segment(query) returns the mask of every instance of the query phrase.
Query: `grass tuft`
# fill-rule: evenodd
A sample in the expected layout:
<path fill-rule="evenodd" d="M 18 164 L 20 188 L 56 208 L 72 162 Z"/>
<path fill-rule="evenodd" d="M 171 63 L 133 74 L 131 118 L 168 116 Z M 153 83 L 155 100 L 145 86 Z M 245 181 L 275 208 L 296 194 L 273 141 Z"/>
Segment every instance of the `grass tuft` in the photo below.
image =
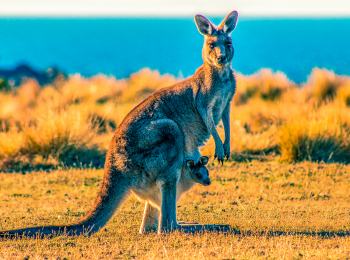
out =
<path fill-rule="evenodd" d="M 56 112 L 50 111 L 45 115 L 40 116 L 33 124 L 24 126 L 20 132 L 14 130 L 6 133 L 1 133 L 3 138 L 0 144 L 0 154 L 3 160 L 2 167 L 4 170 L 10 166 L 14 168 L 27 167 L 30 163 L 35 167 L 44 165 L 55 166 L 62 164 L 69 166 L 84 166 L 103 167 L 105 152 L 92 142 L 97 132 L 97 128 L 93 126 L 93 120 L 87 117 L 79 111 L 67 113 L 68 112 Z"/>
<path fill-rule="evenodd" d="M 317 102 L 322 102 L 326 101 L 333 100 L 336 95 L 339 88 L 346 84 L 350 82 L 350 77 L 336 75 L 333 71 L 325 70 L 327 69 L 314 68 L 311 73 L 308 77 L 308 81 L 306 82 L 305 87 L 309 93 L 310 97 L 316 98 Z"/>
<path fill-rule="evenodd" d="M 284 93 L 290 88 L 295 87 L 295 83 L 288 79 L 286 75 L 279 71 L 273 73 L 271 69 L 262 69 L 255 73 L 249 76 L 244 76 L 240 74 L 237 74 L 237 92 L 234 98 L 234 103 L 238 105 L 246 103 L 249 99 L 256 97 L 264 100 L 273 101 L 280 99 L 283 93 Z"/>
<path fill-rule="evenodd" d="M 306 160 L 321 162 L 350 162 L 350 133 L 349 129 L 343 126 L 339 121 L 335 120 L 324 119 L 318 120 L 314 118 L 309 120 L 302 119 L 286 125 L 282 127 L 279 132 L 279 144 L 282 156 L 281 161 L 296 162 Z"/>
<path fill-rule="evenodd" d="M 129 79 L 127 80 L 128 86 L 126 91 L 123 91 L 118 101 L 123 103 L 132 102 L 140 102 L 147 97 L 152 93 L 159 89 L 172 85 L 176 83 L 175 77 L 168 74 L 160 75 L 158 71 L 152 71 L 147 68 L 145 68 L 136 73 L 131 74 Z"/>

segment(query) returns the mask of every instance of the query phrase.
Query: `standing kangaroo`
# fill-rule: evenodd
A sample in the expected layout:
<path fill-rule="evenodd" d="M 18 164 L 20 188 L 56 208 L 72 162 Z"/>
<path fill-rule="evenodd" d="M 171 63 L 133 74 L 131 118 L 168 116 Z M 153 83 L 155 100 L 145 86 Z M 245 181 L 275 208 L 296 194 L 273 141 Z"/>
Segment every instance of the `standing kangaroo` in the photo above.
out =
<path fill-rule="evenodd" d="M 132 192 L 140 199 L 146 201 L 142 224 L 140 229 L 141 233 L 156 229 L 160 233 L 178 230 L 188 232 L 208 229 L 215 230 L 229 226 L 217 225 L 179 225 L 176 216 L 176 204 L 182 194 L 193 186 L 195 182 L 186 168 L 186 160 L 198 161 L 200 157 L 199 148 L 212 135 L 215 142 L 215 157 L 221 163 L 230 156 L 230 103 L 235 92 L 236 83 L 231 65 L 234 52 L 229 34 L 236 28 L 238 13 L 234 11 L 229 13 L 220 25 L 216 27 L 201 15 L 195 15 L 195 21 L 199 32 L 205 36 L 204 46 L 202 51 L 204 63 L 192 76 L 172 86 L 164 88 L 155 92 L 131 111 L 117 128 L 107 153 L 101 189 L 94 204 L 88 213 L 80 220 L 73 224 L 56 226 L 34 227 L 0 232 L 0 236 L 33 235 L 59 234 L 64 233 L 70 235 L 90 234 L 96 232 L 104 226 L 110 219 L 126 197 Z M 215 128 L 222 118 L 226 140 L 222 142 Z"/>

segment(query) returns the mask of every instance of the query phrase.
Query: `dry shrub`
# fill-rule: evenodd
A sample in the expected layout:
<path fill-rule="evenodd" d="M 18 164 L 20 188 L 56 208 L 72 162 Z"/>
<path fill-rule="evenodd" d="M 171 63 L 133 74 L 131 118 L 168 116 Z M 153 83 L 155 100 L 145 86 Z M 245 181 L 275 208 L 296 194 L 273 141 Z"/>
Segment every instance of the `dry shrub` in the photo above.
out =
<path fill-rule="evenodd" d="M 17 129 L 13 129 L 7 132 L 0 132 L 0 171 L 5 171 L 15 167 L 13 166 L 20 164 L 20 166 L 22 166 L 27 162 L 26 158 L 21 158 L 19 151 L 23 143 L 24 136 L 22 132 L 18 132 L 18 130 Z"/>
<path fill-rule="evenodd" d="M 48 106 L 50 109 L 58 108 L 59 106 L 60 93 L 55 87 L 51 85 L 47 85 L 42 88 L 38 96 L 38 100 L 37 102 L 38 106 L 41 106 L 46 108 L 47 110 Z"/>
<path fill-rule="evenodd" d="M 234 103 L 238 105 L 244 104 L 251 98 L 256 97 L 260 98 L 264 100 L 268 100 L 273 101 L 279 99 L 285 91 L 286 92 L 289 88 L 295 87 L 295 84 L 290 80 L 289 80 L 285 74 L 279 71 L 273 73 L 271 69 L 262 69 L 257 72 L 249 76 L 244 76 L 237 72 L 237 91 L 234 98 Z"/>
<path fill-rule="evenodd" d="M 136 73 L 131 74 L 128 81 L 128 85 L 127 90 L 122 92 L 120 98 L 117 100 L 120 102 L 136 102 L 140 101 L 144 99 L 152 93 L 157 90 L 165 87 L 170 86 L 176 83 L 176 80 L 174 76 L 168 74 L 162 75 L 157 71 L 153 71 L 148 68 L 145 68 Z"/>
<path fill-rule="evenodd" d="M 40 91 L 40 86 L 36 80 L 34 79 L 29 79 L 27 80 L 17 88 L 17 92 L 18 100 L 22 107 L 35 105 L 35 102 L 38 95 Z"/>
<path fill-rule="evenodd" d="M 21 148 L 21 154 L 25 154 L 32 158 L 35 155 L 40 155 L 44 159 L 48 159 L 53 158 L 68 165 L 77 164 L 81 164 L 85 165 L 93 163 L 97 166 L 101 166 L 103 163 L 103 158 L 104 154 L 96 145 L 92 145 L 92 138 L 96 135 L 96 131 L 92 126 L 91 122 L 80 112 L 72 113 L 61 112 L 55 113 L 51 111 L 48 114 L 38 118 L 36 125 L 25 127 L 23 131 L 24 135 L 24 140 L 23 145 Z"/>
<path fill-rule="evenodd" d="M 111 99 L 112 99 L 119 95 L 121 91 L 127 87 L 125 80 L 116 80 L 115 77 L 108 77 L 104 75 L 97 75 L 93 77 L 89 78 L 85 78 L 77 74 L 70 77 L 60 89 L 61 95 L 62 95 L 61 100 L 62 105 L 75 103 L 88 102 L 95 102 L 104 103 Z"/>
<path fill-rule="evenodd" d="M 4 132 L 9 131 L 12 127 L 16 126 L 17 121 L 13 119 L 17 116 L 21 113 L 21 107 L 19 103 L 17 98 L 10 93 L 5 94 L 1 93 L 0 94 L 0 132 Z"/>
<path fill-rule="evenodd" d="M 236 120 L 231 127 L 231 152 L 236 160 L 240 157 L 247 158 L 255 158 L 255 156 L 265 156 L 274 154 L 275 156 L 278 152 L 277 141 L 276 135 L 277 131 L 277 127 L 273 125 L 265 131 L 254 133 L 248 133 L 244 127 Z"/>
<path fill-rule="evenodd" d="M 93 126 L 90 119 L 85 116 L 85 114 L 78 111 L 69 113 L 65 112 L 55 112 L 50 111 L 46 114 L 37 118 L 32 125 L 23 127 L 22 131 L 15 130 L 5 133 L 1 133 L 0 150 L 0 170 L 8 170 L 9 168 L 34 167 L 41 165 L 57 166 L 61 164 L 70 165 L 88 165 L 96 167 L 103 167 L 105 152 L 101 149 L 92 141 L 97 131 Z"/>
<path fill-rule="evenodd" d="M 314 68 L 309 76 L 307 81 L 303 87 L 304 87 L 310 98 L 315 98 L 319 102 L 333 100 L 339 88 L 345 84 L 350 81 L 350 77 L 336 75 L 333 71 L 330 71 L 326 69 Z"/>
<path fill-rule="evenodd" d="M 335 122 L 345 129 L 350 129 L 350 108 L 346 106 L 343 102 L 337 101 L 333 101 L 322 106 L 317 110 L 317 114 L 318 118 L 323 118 L 329 120 L 327 121 Z"/>
<path fill-rule="evenodd" d="M 341 123 L 335 118 L 329 118 L 325 117 L 319 118 L 315 116 L 312 118 L 301 118 L 285 125 L 286 126 L 281 127 L 279 133 L 279 144 L 281 152 L 281 160 L 291 162 L 303 161 L 303 160 L 331 162 L 346 162 L 350 161 L 350 130 Z"/>
<path fill-rule="evenodd" d="M 345 104 L 346 106 L 350 107 L 350 79 L 342 84 L 337 91 L 337 96 L 340 101 L 341 102 Z"/>
<path fill-rule="evenodd" d="M 272 126 L 266 131 L 258 133 L 248 133 L 238 120 L 231 123 L 231 159 L 238 161 L 242 161 L 254 159 L 260 160 L 271 159 L 273 155 L 276 155 L 279 151 L 277 144 L 277 126 Z M 215 149 L 215 143 L 213 138 L 211 137 L 206 145 L 201 149 L 201 154 L 209 156 L 213 156 Z M 224 133 L 223 128 L 221 125 L 219 128 L 219 134 L 222 140 L 224 140 Z"/>
<path fill-rule="evenodd" d="M 8 118 L 12 117 L 17 114 L 21 111 L 21 107 L 18 98 L 11 94 L 4 94 L 0 93 L 0 118 Z"/>
<path fill-rule="evenodd" d="M 18 152 L 18 151 L 21 146 L 23 142 L 23 133 L 20 133 L 16 130 L 14 129 L 8 132 L 0 132 L 0 160 L 5 158 L 7 157 L 16 156 Z"/>
<path fill-rule="evenodd" d="M 84 118 L 90 118 L 94 129 L 96 129 L 98 133 L 112 132 L 116 129 L 117 125 L 118 119 L 117 115 L 119 111 L 116 109 L 116 105 L 112 102 L 109 102 L 102 105 L 91 103 L 86 102 L 76 105 L 72 105 L 66 109 L 67 113 L 76 113 L 78 112 L 84 114 Z"/>
<path fill-rule="evenodd" d="M 267 102 L 260 99 L 252 99 L 247 103 L 243 105 L 237 106 L 232 107 L 231 112 L 231 119 L 239 121 L 241 125 L 245 128 L 248 133 L 257 133 L 262 132 L 268 130 L 272 126 L 278 126 L 286 122 L 288 118 L 293 117 L 298 117 L 302 114 L 308 113 L 308 110 L 304 107 L 301 108 L 296 104 L 292 102 L 279 101 L 271 102 Z"/>

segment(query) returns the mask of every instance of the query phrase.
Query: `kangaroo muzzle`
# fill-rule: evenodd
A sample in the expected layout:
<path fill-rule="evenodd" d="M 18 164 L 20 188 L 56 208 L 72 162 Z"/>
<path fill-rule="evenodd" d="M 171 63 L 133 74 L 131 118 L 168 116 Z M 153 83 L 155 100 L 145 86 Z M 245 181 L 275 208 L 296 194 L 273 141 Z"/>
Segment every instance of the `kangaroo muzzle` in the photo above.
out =
<path fill-rule="evenodd" d="M 226 56 L 224 55 L 220 55 L 218 58 L 218 62 L 219 64 L 223 64 L 227 62 Z"/>

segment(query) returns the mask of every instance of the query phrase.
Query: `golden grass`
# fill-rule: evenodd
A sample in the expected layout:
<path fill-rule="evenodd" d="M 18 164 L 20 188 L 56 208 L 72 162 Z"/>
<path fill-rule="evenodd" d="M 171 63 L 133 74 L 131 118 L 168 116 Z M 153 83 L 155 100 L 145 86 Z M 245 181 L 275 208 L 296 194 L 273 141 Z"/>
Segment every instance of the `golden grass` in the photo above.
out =
<path fill-rule="evenodd" d="M 247 102 L 250 98 L 257 97 L 266 100 L 274 101 L 275 100 L 280 99 L 283 94 L 296 86 L 295 83 L 288 79 L 284 73 L 279 71 L 274 74 L 271 69 L 262 69 L 257 72 L 251 75 L 247 76 L 237 73 L 236 77 L 237 81 L 237 91 L 234 98 L 234 103 L 239 105 Z"/>
<path fill-rule="evenodd" d="M 146 68 L 141 70 L 137 73 L 131 74 L 128 80 L 128 85 L 127 90 L 122 93 L 118 101 L 123 103 L 132 102 L 140 102 L 152 93 L 161 88 L 165 87 L 170 86 L 176 83 L 175 77 L 167 74 L 161 76 L 158 71 L 152 71 Z"/>
<path fill-rule="evenodd" d="M 324 101 L 331 100 L 336 96 L 340 88 L 345 85 L 345 86 L 349 84 L 350 78 L 346 76 L 342 76 L 336 75 L 333 71 L 329 71 L 325 69 L 314 68 L 308 78 L 307 82 L 304 86 L 307 90 L 310 96 L 316 98 L 320 102 Z"/>
<path fill-rule="evenodd" d="M 280 146 L 282 155 L 281 159 L 288 161 L 301 161 L 307 159 L 314 161 L 319 161 L 330 162 L 334 161 L 339 162 L 350 162 L 350 133 L 349 128 L 342 126 L 340 122 L 323 118 L 321 119 L 311 118 L 309 119 L 302 119 L 288 124 L 281 128 L 279 134 Z"/>
<path fill-rule="evenodd" d="M 321 164 L 306 162 L 295 164 L 281 164 L 277 162 L 261 162 L 254 161 L 247 163 L 226 163 L 223 167 L 210 163 L 209 168 L 212 185 L 207 187 L 197 185 L 182 197 L 177 208 L 179 221 L 202 223 L 213 223 L 230 224 L 236 230 L 231 234 L 211 233 L 185 234 L 177 232 L 167 235 L 148 234 L 140 236 L 138 229 L 141 223 L 143 204 L 133 197 L 127 200 L 111 221 L 99 232 L 89 237 L 57 237 L 50 239 L 38 239 L 28 238 L 0 241 L 0 259 L 59 259 L 161 259 L 342 259 L 346 259 L 350 253 L 349 227 L 350 178 L 348 174 L 350 167 L 342 164 Z M 29 226 L 71 223 L 82 217 L 90 208 L 97 194 L 104 170 L 92 170 L 70 169 L 65 171 L 41 172 L 33 172 L 25 174 L 0 174 L 1 205 L 0 210 L 0 230 Z"/>
<path fill-rule="evenodd" d="M 2 138 L 0 142 L 0 170 L 10 170 L 20 168 L 24 165 L 35 167 L 42 164 L 52 168 L 61 165 L 84 164 L 101 165 L 101 161 L 117 126 L 132 109 L 152 92 L 175 83 L 177 79 L 170 75 L 160 75 L 159 72 L 144 69 L 125 79 L 118 79 L 100 74 L 87 79 L 78 74 L 71 76 L 65 81 L 60 80 L 51 85 L 40 87 L 35 80 L 29 80 L 19 87 L 11 91 L 0 92 L 0 131 Z M 275 73 L 268 69 L 263 69 L 251 75 L 247 76 L 237 73 L 237 89 L 231 111 L 231 159 L 240 161 L 255 159 L 281 159 L 289 162 L 306 160 L 348 162 L 350 123 L 350 77 L 337 75 L 331 71 L 315 68 L 308 77 L 308 81 L 298 86 L 287 78 L 281 71 Z M 208 155 L 212 155 L 214 148 L 214 140 L 210 140 L 202 151 Z M 224 138 L 223 129 L 221 125 L 218 129 L 220 135 Z M 14 140 L 13 142 L 4 139 Z"/>
<path fill-rule="evenodd" d="M 37 118 L 29 125 L 23 125 L 21 130 L 12 129 L 10 132 L 1 132 L 0 151 L 0 169 L 5 170 L 8 168 L 23 168 L 32 166 L 35 167 L 44 164 L 48 166 L 57 166 L 61 164 L 72 165 L 92 165 L 98 167 L 103 166 L 105 150 L 103 151 L 95 144 L 92 141 L 97 133 L 97 129 L 83 110 L 74 111 L 70 110 L 69 113 L 65 111 L 61 111 L 57 112 L 49 111 Z"/>

